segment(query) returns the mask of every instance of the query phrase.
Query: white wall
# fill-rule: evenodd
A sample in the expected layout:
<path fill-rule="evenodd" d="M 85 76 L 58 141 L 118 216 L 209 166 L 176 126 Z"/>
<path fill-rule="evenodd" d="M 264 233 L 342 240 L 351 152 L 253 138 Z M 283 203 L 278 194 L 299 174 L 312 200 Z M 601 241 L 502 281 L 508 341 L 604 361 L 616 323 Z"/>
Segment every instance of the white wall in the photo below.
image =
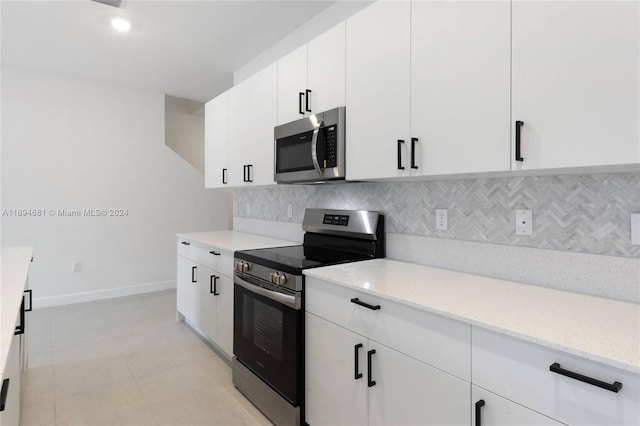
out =
<path fill-rule="evenodd" d="M 245 65 L 234 72 L 233 81 L 234 85 L 244 80 L 265 67 L 275 62 L 282 57 L 345 20 L 359 11 L 370 5 L 374 1 L 364 0 L 341 0 L 330 6 L 288 35 L 275 45 L 261 54 Z"/>
<path fill-rule="evenodd" d="M 204 102 L 191 100 L 169 96 L 165 96 L 165 144 L 188 162 L 202 174 L 204 175 L 205 166 L 204 155 Z"/>
<path fill-rule="evenodd" d="M 34 258 L 30 278 L 36 307 L 109 297 L 175 286 L 176 253 L 174 233 L 229 228 L 228 195 L 221 191 L 203 189 L 203 176 L 164 144 L 164 94 L 68 79 L 2 68 L 2 209 L 43 209 L 48 212 L 42 217 L 2 217 L 2 246 L 34 245 Z M 50 216 L 49 209 L 128 209 L 128 215 L 123 217 L 70 217 Z M 82 262 L 82 272 L 71 272 L 74 259 Z"/>

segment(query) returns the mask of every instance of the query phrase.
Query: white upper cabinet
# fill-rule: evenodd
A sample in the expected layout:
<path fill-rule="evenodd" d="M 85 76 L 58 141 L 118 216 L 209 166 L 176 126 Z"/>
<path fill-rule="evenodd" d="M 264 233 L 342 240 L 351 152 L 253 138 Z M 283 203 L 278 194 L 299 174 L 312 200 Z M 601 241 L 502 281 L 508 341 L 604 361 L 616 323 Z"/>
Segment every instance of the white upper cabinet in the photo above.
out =
<path fill-rule="evenodd" d="M 406 1 L 389 2 L 378 1 L 347 20 L 346 37 L 346 137 L 347 179 L 373 179 L 409 175 L 408 151 L 410 126 L 410 3 Z"/>
<path fill-rule="evenodd" d="M 309 115 L 345 105 L 345 22 L 342 23 L 326 32 L 282 58 L 278 62 L 278 124 L 283 124 Z"/>
<path fill-rule="evenodd" d="M 274 128 L 277 122 L 277 67 L 274 63 L 232 88 L 228 93 L 228 112 L 229 166 L 228 181 L 230 186 L 261 185 L 274 184 Z"/>
<path fill-rule="evenodd" d="M 413 1 L 411 7 L 411 141 L 407 141 L 410 151 L 411 175 L 435 175 L 510 170 L 510 132 L 508 124 L 510 119 L 510 1 L 494 1 L 454 2 L 448 1 Z"/>
<path fill-rule="evenodd" d="M 639 56 L 639 3 L 635 1 L 513 1 L 512 6 L 512 125 L 513 133 L 512 170 L 539 169 L 640 163 Z M 520 132 L 522 162 L 515 160 L 516 128 L 515 121 L 521 121 Z"/>
<path fill-rule="evenodd" d="M 310 99 L 311 112 L 318 113 L 338 107 L 345 106 L 345 54 L 346 42 L 345 37 L 346 23 L 343 22 L 312 40 L 308 44 L 308 88 L 312 91 L 309 95 Z"/>
<path fill-rule="evenodd" d="M 228 92 L 225 92 L 205 104 L 205 188 L 218 188 L 227 186 L 228 177 L 228 107 L 227 103 L 228 99 Z"/>
<path fill-rule="evenodd" d="M 306 44 L 277 61 L 278 73 L 278 124 L 283 124 L 304 117 L 307 109 L 311 109 L 307 99 L 307 46 Z"/>

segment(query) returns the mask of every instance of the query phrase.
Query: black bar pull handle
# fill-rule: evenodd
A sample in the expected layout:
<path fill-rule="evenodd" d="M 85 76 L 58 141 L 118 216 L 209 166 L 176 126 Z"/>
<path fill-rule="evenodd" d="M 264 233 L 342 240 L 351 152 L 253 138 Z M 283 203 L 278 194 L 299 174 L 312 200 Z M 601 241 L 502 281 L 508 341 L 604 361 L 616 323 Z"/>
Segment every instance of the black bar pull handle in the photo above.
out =
<path fill-rule="evenodd" d="M 210 278 L 210 293 L 214 295 L 214 296 L 218 296 L 219 294 L 217 290 L 217 281 L 220 277 L 215 275 L 211 275 Z"/>
<path fill-rule="evenodd" d="M 24 334 L 25 328 L 25 309 L 24 296 L 23 298 L 20 310 L 20 324 L 15 328 L 14 335 L 20 335 Z"/>
<path fill-rule="evenodd" d="M 247 182 L 251 183 L 252 182 L 253 182 L 251 175 L 253 165 L 249 164 L 248 166 L 247 164 Z"/>
<path fill-rule="evenodd" d="M 222 253 L 214 251 L 209 251 L 209 253 L 213 255 L 218 256 Z"/>
<path fill-rule="evenodd" d="M 305 111 L 307 112 L 311 112 L 310 105 L 310 99 L 312 91 L 310 89 L 306 89 L 305 94 Z"/>
<path fill-rule="evenodd" d="M 32 310 L 32 290 L 30 289 L 24 291 L 26 294 L 27 292 L 29 296 L 28 300 L 29 300 L 28 306 L 30 307 L 27 309 L 25 309 L 25 312 L 31 312 Z"/>
<path fill-rule="evenodd" d="M 550 371 L 594 386 L 616 393 L 620 391 L 622 387 L 622 383 L 616 381 L 612 384 L 590 377 L 574 372 L 561 368 L 560 363 L 553 363 L 549 368 Z"/>
<path fill-rule="evenodd" d="M 404 140 L 397 139 L 397 169 L 400 170 L 404 170 L 405 168 L 402 164 L 402 144 L 404 144 Z"/>
<path fill-rule="evenodd" d="M 363 377 L 362 373 L 359 372 L 359 349 L 363 347 L 363 343 L 359 343 L 354 346 L 354 379 L 357 380 Z"/>
<path fill-rule="evenodd" d="M 485 401 L 481 399 L 475 403 L 475 426 L 481 426 L 481 416 L 482 408 L 485 404 Z"/>
<path fill-rule="evenodd" d="M 304 92 L 299 92 L 299 97 L 298 101 L 299 105 L 299 114 L 304 115 L 303 104 L 303 102 Z"/>
<path fill-rule="evenodd" d="M 189 242 L 183 241 L 180 243 L 186 246 L 189 246 L 190 244 Z"/>
<path fill-rule="evenodd" d="M 194 283 L 197 281 L 196 273 L 197 267 L 198 266 L 193 266 L 192 269 L 191 278 L 191 282 Z"/>
<path fill-rule="evenodd" d="M 368 387 L 372 387 L 376 385 L 376 381 L 372 380 L 372 356 L 377 352 L 374 350 L 369 350 L 367 353 L 367 360 L 368 380 Z"/>
<path fill-rule="evenodd" d="M 359 300 L 359 298 L 354 298 L 350 299 L 350 301 L 355 304 L 365 307 L 372 310 L 380 310 L 382 306 L 378 305 L 371 305 L 366 303 Z"/>
<path fill-rule="evenodd" d="M 11 379 L 7 378 L 3 380 L 2 385 L 0 392 L 0 412 L 4 411 L 8 394 L 10 380 Z"/>
<path fill-rule="evenodd" d="M 411 138 L 411 168 L 414 169 L 418 169 L 418 167 L 415 163 L 415 155 L 416 143 L 418 142 L 418 138 Z"/>
<path fill-rule="evenodd" d="M 224 168 L 222 170 L 222 184 L 228 184 L 227 177 L 227 170 L 228 169 Z"/>
<path fill-rule="evenodd" d="M 247 165 L 243 165 L 243 182 L 247 182 Z"/>
<path fill-rule="evenodd" d="M 524 122 L 519 120 L 515 122 L 515 161 L 520 161 L 521 163 L 524 159 L 521 155 L 521 128 L 524 124 Z"/>

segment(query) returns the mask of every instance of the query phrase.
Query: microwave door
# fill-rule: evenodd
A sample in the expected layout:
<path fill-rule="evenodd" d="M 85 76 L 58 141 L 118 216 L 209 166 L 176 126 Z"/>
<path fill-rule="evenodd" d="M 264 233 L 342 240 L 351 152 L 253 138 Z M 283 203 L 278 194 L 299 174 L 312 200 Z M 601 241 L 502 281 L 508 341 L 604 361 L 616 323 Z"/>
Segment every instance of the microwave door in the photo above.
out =
<path fill-rule="evenodd" d="M 313 132 L 311 146 L 311 154 L 314 168 L 319 176 L 323 176 L 323 171 L 320 166 L 318 159 L 318 153 L 317 149 L 318 135 L 322 126 L 322 122 L 316 124 L 316 126 Z"/>

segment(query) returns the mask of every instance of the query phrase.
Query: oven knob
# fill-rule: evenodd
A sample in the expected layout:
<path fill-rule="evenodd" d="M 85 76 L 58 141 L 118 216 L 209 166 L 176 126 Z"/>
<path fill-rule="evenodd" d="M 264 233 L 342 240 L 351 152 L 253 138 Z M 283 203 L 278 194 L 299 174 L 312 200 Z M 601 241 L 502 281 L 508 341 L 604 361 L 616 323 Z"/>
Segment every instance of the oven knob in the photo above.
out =
<path fill-rule="evenodd" d="M 271 283 L 276 283 L 276 281 L 277 273 L 273 272 L 272 272 L 269 274 L 270 280 Z"/>
<path fill-rule="evenodd" d="M 250 264 L 247 262 L 243 262 L 242 267 L 242 272 L 246 272 L 250 271 Z"/>
<path fill-rule="evenodd" d="M 241 272 L 242 272 L 242 263 L 244 262 L 238 261 L 235 264 L 235 270 Z"/>
<path fill-rule="evenodd" d="M 277 279 L 277 284 L 281 285 L 285 285 L 287 283 L 287 279 L 285 274 L 278 274 Z"/>

